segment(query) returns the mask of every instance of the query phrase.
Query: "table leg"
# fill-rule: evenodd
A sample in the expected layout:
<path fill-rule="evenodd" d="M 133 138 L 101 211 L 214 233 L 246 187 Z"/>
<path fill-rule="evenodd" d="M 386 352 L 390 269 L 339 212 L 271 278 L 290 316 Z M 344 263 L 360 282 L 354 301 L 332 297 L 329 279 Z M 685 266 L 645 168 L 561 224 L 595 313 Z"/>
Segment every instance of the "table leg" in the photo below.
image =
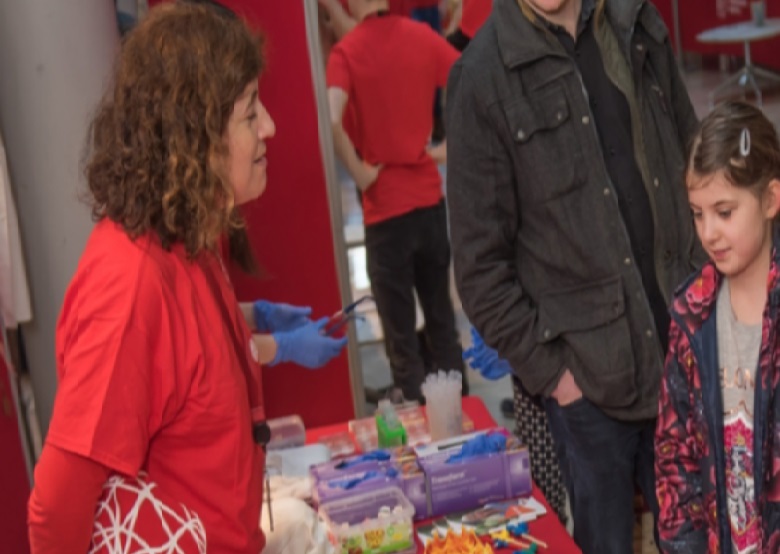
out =
<path fill-rule="evenodd" d="M 710 108 L 714 107 L 718 95 L 734 85 L 739 85 L 742 89 L 742 96 L 746 99 L 746 93 L 748 88 L 754 92 L 757 106 L 762 106 L 762 93 L 757 80 L 762 80 L 772 83 L 780 83 L 780 75 L 753 65 L 752 60 L 750 42 L 744 40 L 744 48 L 745 64 L 743 68 L 720 84 L 711 91 L 709 96 L 710 102 Z"/>
<path fill-rule="evenodd" d="M 760 67 L 752 66 L 752 71 L 756 77 L 768 82 L 776 83 L 780 83 L 780 75 L 774 72 L 766 70 Z"/>
<path fill-rule="evenodd" d="M 758 107 L 762 107 L 762 94 L 754 76 L 753 72 L 750 67 L 745 67 L 745 75 L 747 80 L 751 87 L 754 91 L 756 99 L 756 103 Z"/>
<path fill-rule="evenodd" d="M 746 85 L 749 79 L 747 69 L 744 67 L 737 72 L 729 77 L 723 82 L 714 88 L 712 90 L 709 95 L 710 101 L 710 108 L 714 107 L 717 97 L 723 92 L 736 85 L 743 87 Z"/>
<path fill-rule="evenodd" d="M 754 90 L 756 98 L 756 103 L 760 108 L 762 105 L 762 96 L 753 73 L 753 66 L 752 62 L 750 41 L 745 40 L 744 43 L 744 51 L 745 59 L 744 74 L 745 80 L 740 82 L 741 86 L 744 88 L 749 85 Z M 743 91 L 743 97 L 744 95 L 744 89 Z"/>

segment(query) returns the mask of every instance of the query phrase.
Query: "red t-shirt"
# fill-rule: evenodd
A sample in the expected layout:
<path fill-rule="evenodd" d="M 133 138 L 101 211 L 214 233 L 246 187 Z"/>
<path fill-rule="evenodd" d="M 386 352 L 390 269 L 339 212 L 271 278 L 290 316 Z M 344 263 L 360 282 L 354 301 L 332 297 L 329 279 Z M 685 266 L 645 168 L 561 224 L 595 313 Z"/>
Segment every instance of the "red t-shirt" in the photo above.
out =
<path fill-rule="evenodd" d="M 436 204 L 442 197 L 441 180 L 436 164 L 425 151 L 432 128 L 433 101 L 436 88 L 445 85 L 450 68 L 458 56 L 458 52 L 427 25 L 403 17 L 389 16 L 370 17 L 359 24 L 332 48 L 327 67 L 327 86 L 341 89 L 348 93 L 351 123 L 347 130 L 353 143 L 363 159 L 372 164 L 383 164 L 378 180 L 363 195 L 364 224 L 373 224 L 418 208 Z"/>
<path fill-rule="evenodd" d="M 411 10 L 415 7 L 414 0 L 388 0 L 388 13 L 395 15 L 408 16 L 411 14 Z M 348 0 L 339 0 L 347 14 L 351 14 L 348 4 Z"/>
<path fill-rule="evenodd" d="M 166 494 L 199 515 L 205 527 L 209 551 L 224 553 L 258 553 L 265 543 L 259 527 L 264 456 L 251 437 L 252 418 L 247 381 L 239 355 L 248 359 L 255 382 L 259 382 L 260 367 L 252 358 L 250 332 L 239 311 L 235 295 L 217 256 L 206 252 L 190 262 L 180 244 L 165 252 L 157 239 L 147 235 L 132 242 L 120 227 L 106 219 L 95 226 L 67 292 L 56 331 L 56 349 L 59 384 L 47 440 L 56 447 L 91 459 L 127 476 L 134 476 L 144 469 Z M 237 352 L 237 342 L 247 345 Z M 253 396 L 263 398 L 259 388 Z"/>
<path fill-rule="evenodd" d="M 460 29 L 464 35 L 472 39 L 485 22 L 489 16 L 492 8 L 492 0 L 464 0 L 462 11 Z"/>

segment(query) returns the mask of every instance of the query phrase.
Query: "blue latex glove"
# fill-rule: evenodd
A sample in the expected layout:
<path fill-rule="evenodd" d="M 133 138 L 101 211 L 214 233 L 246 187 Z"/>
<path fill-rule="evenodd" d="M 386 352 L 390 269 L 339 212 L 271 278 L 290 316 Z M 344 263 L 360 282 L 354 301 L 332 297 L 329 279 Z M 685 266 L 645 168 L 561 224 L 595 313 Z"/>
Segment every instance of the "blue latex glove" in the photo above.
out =
<path fill-rule="evenodd" d="M 335 467 L 339 469 L 343 469 L 355 466 L 368 461 L 385 461 L 389 460 L 391 456 L 390 453 L 384 450 L 377 450 L 368 452 L 348 460 L 343 461 Z"/>
<path fill-rule="evenodd" d="M 496 380 L 504 376 L 512 373 L 512 369 L 507 361 L 499 357 L 497 352 L 493 349 L 486 345 L 481 337 L 474 327 L 471 327 L 472 346 L 463 352 L 463 359 L 468 362 L 471 367 L 481 373 L 484 378 L 491 380 Z"/>
<path fill-rule="evenodd" d="M 276 355 L 269 365 L 273 366 L 282 362 L 292 362 L 310 369 L 315 369 L 321 367 L 338 355 L 347 343 L 347 337 L 335 338 L 324 335 L 322 331 L 330 318 L 324 317 L 314 322 L 310 322 L 291 331 L 272 333 L 277 345 Z"/>
<path fill-rule="evenodd" d="M 369 480 L 395 478 L 397 477 L 398 473 L 394 468 L 387 468 L 383 470 L 374 470 L 366 472 L 353 478 L 337 481 L 333 483 L 336 486 L 345 489 L 351 489 Z"/>
<path fill-rule="evenodd" d="M 263 300 L 259 300 L 253 303 L 253 316 L 256 328 L 258 332 L 276 332 L 291 331 L 311 322 L 310 316 L 312 311 L 311 307 L 299 307 L 284 303 L 274 303 Z"/>
<path fill-rule="evenodd" d="M 447 463 L 458 462 L 492 453 L 503 452 L 506 448 L 506 437 L 499 433 L 493 433 L 489 434 L 480 434 L 464 443 L 460 451 L 447 459 Z"/>

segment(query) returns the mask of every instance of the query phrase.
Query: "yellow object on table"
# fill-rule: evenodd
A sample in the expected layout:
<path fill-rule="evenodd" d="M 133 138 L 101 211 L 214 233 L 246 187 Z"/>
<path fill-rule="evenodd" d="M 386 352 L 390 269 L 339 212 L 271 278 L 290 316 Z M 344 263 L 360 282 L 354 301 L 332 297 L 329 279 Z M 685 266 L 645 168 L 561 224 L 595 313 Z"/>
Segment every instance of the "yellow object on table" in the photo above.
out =
<path fill-rule="evenodd" d="M 489 543 L 483 543 L 473 531 L 467 531 L 463 528 L 460 535 L 455 534 L 450 528 L 444 538 L 434 531 L 432 540 L 428 542 L 425 548 L 425 554 L 491 554 L 495 552 Z"/>

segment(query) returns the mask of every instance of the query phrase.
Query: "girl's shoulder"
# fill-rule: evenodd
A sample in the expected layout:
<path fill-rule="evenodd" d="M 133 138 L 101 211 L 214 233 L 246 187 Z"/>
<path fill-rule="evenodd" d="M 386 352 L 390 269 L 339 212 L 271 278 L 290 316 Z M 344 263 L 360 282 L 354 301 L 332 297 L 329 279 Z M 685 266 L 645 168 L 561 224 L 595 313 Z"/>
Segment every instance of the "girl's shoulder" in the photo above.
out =
<path fill-rule="evenodd" d="M 712 262 L 707 262 L 701 269 L 693 274 L 681 284 L 675 292 L 670 309 L 673 317 L 684 322 L 690 332 L 697 330 L 710 315 L 717 299 L 717 295 L 722 277 Z"/>

